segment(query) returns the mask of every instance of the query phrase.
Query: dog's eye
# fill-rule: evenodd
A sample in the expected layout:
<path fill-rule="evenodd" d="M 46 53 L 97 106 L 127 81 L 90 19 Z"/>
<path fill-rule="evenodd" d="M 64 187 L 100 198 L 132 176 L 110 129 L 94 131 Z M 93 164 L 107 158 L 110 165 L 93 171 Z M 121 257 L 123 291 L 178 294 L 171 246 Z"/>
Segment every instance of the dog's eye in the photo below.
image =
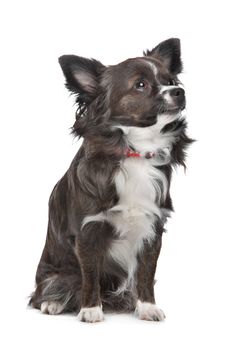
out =
<path fill-rule="evenodd" d="M 167 83 L 167 85 L 173 86 L 171 85 L 176 85 L 176 83 L 174 79 L 169 79 Z"/>
<path fill-rule="evenodd" d="M 146 84 L 142 79 L 141 81 L 139 81 L 135 84 L 135 88 L 140 91 L 144 91 L 145 90 L 147 85 Z"/>

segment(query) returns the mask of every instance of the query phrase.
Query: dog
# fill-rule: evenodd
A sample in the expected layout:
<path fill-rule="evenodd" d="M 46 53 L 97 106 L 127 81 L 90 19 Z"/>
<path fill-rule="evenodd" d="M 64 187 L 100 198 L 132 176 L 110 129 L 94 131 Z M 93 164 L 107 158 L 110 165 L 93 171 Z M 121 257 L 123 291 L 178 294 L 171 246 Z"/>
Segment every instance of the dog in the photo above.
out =
<path fill-rule="evenodd" d="M 98 322 L 104 319 L 103 311 L 128 312 L 135 312 L 139 319 L 154 321 L 162 321 L 165 317 L 164 313 L 156 304 L 154 294 L 154 279 L 157 262 L 160 252 L 165 223 L 173 208 L 169 190 L 173 167 L 180 165 L 185 166 L 186 149 L 194 141 L 187 134 L 187 124 L 184 114 L 186 104 L 184 88 L 178 77 L 182 70 L 180 39 L 172 38 L 162 42 L 151 50 L 143 51 L 143 56 L 128 59 L 116 65 L 106 66 L 94 59 L 89 59 L 73 55 L 60 56 L 59 61 L 66 80 L 66 86 L 71 93 L 75 95 L 77 105 L 76 120 L 72 129 L 74 135 L 84 140 L 66 173 L 55 186 L 49 200 L 49 216 L 46 243 L 36 273 L 36 288 L 30 299 L 29 304 L 47 314 L 58 314 L 66 312 L 74 312 L 78 314 L 78 320 L 86 322 Z"/>

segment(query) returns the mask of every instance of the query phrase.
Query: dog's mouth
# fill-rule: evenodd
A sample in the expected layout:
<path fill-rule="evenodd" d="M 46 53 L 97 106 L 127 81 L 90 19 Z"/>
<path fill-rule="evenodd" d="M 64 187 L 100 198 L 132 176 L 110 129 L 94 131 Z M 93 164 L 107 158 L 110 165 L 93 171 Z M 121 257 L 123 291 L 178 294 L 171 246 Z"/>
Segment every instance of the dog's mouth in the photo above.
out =
<path fill-rule="evenodd" d="M 163 114 L 177 114 L 181 112 L 185 109 L 186 106 L 185 101 L 182 105 L 178 106 L 166 106 L 161 109 L 160 113 Z"/>
<path fill-rule="evenodd" d="M 144 121 L 141 121 L 141 125 L 139 126 L 149 126 L 154 124 L 155 122 L 156 124 L 156 116 L 161 115 L 161 117 L 169 117 L 172 121 L 174 118 L 176 119 L 182 116 L 182 112 L 185 108 L 186 106 L 185 102 L 181 104 L 183 105 L 175 106 L 164 106 L 166 105 L 161 106 L 156 114 L 148 115 Z"/>

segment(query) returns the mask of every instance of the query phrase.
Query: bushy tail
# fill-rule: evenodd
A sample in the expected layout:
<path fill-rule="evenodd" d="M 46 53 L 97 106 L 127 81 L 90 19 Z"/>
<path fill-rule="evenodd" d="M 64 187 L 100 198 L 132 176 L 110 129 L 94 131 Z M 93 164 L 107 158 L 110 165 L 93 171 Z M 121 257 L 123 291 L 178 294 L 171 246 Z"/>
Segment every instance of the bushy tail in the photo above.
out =
<path fill-rule="evenodd" d="M 32 294 L 30 298 L 29 305 L 35 308 L 40 309 L 43 302 L 55 302 L 59 303 L 62 307 L 62 312 L 76 312 L 79 310 L 81 301 L 81 281 L 79 276 L 75 275 L 65 275 L 55 274 L 45 279 L 37 285 L 35 290 Z"/>

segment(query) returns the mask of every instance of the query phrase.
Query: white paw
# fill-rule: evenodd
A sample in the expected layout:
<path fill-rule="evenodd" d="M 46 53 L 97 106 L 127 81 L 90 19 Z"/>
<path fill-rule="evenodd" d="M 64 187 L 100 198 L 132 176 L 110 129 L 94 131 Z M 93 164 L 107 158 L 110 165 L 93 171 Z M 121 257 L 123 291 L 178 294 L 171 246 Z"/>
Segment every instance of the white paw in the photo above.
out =
<path fill-rule="evenodd" d="M 146 302 L 142 302 L 139 300 L 138 299 L 136 309 L 135 311 L 139 318 L 139 319 L 143 320 L 154 321 L 162 321 L 165 319 L 165 315 L 163 311 L 154 304 Z"/>
<path fill-rule="evenodd" d="M 102 308 L 102 306 L 98 306 L 94 307 L 86 308 L 81 308 L 81 309 L 78 315 L 78 320 L 80 321 L 87 322 L 91 322 L 91 323 L 95 322 L 99 322 L 103 320 L 104 318 Z"/>
<path fill-rule="evenodd" d="M 63 305 L 57 302 L 52 302 L 44 301 L 41 305 L 41 312 L 53 315 L 60 314 L 63 310 L 64 309 Z"/>

